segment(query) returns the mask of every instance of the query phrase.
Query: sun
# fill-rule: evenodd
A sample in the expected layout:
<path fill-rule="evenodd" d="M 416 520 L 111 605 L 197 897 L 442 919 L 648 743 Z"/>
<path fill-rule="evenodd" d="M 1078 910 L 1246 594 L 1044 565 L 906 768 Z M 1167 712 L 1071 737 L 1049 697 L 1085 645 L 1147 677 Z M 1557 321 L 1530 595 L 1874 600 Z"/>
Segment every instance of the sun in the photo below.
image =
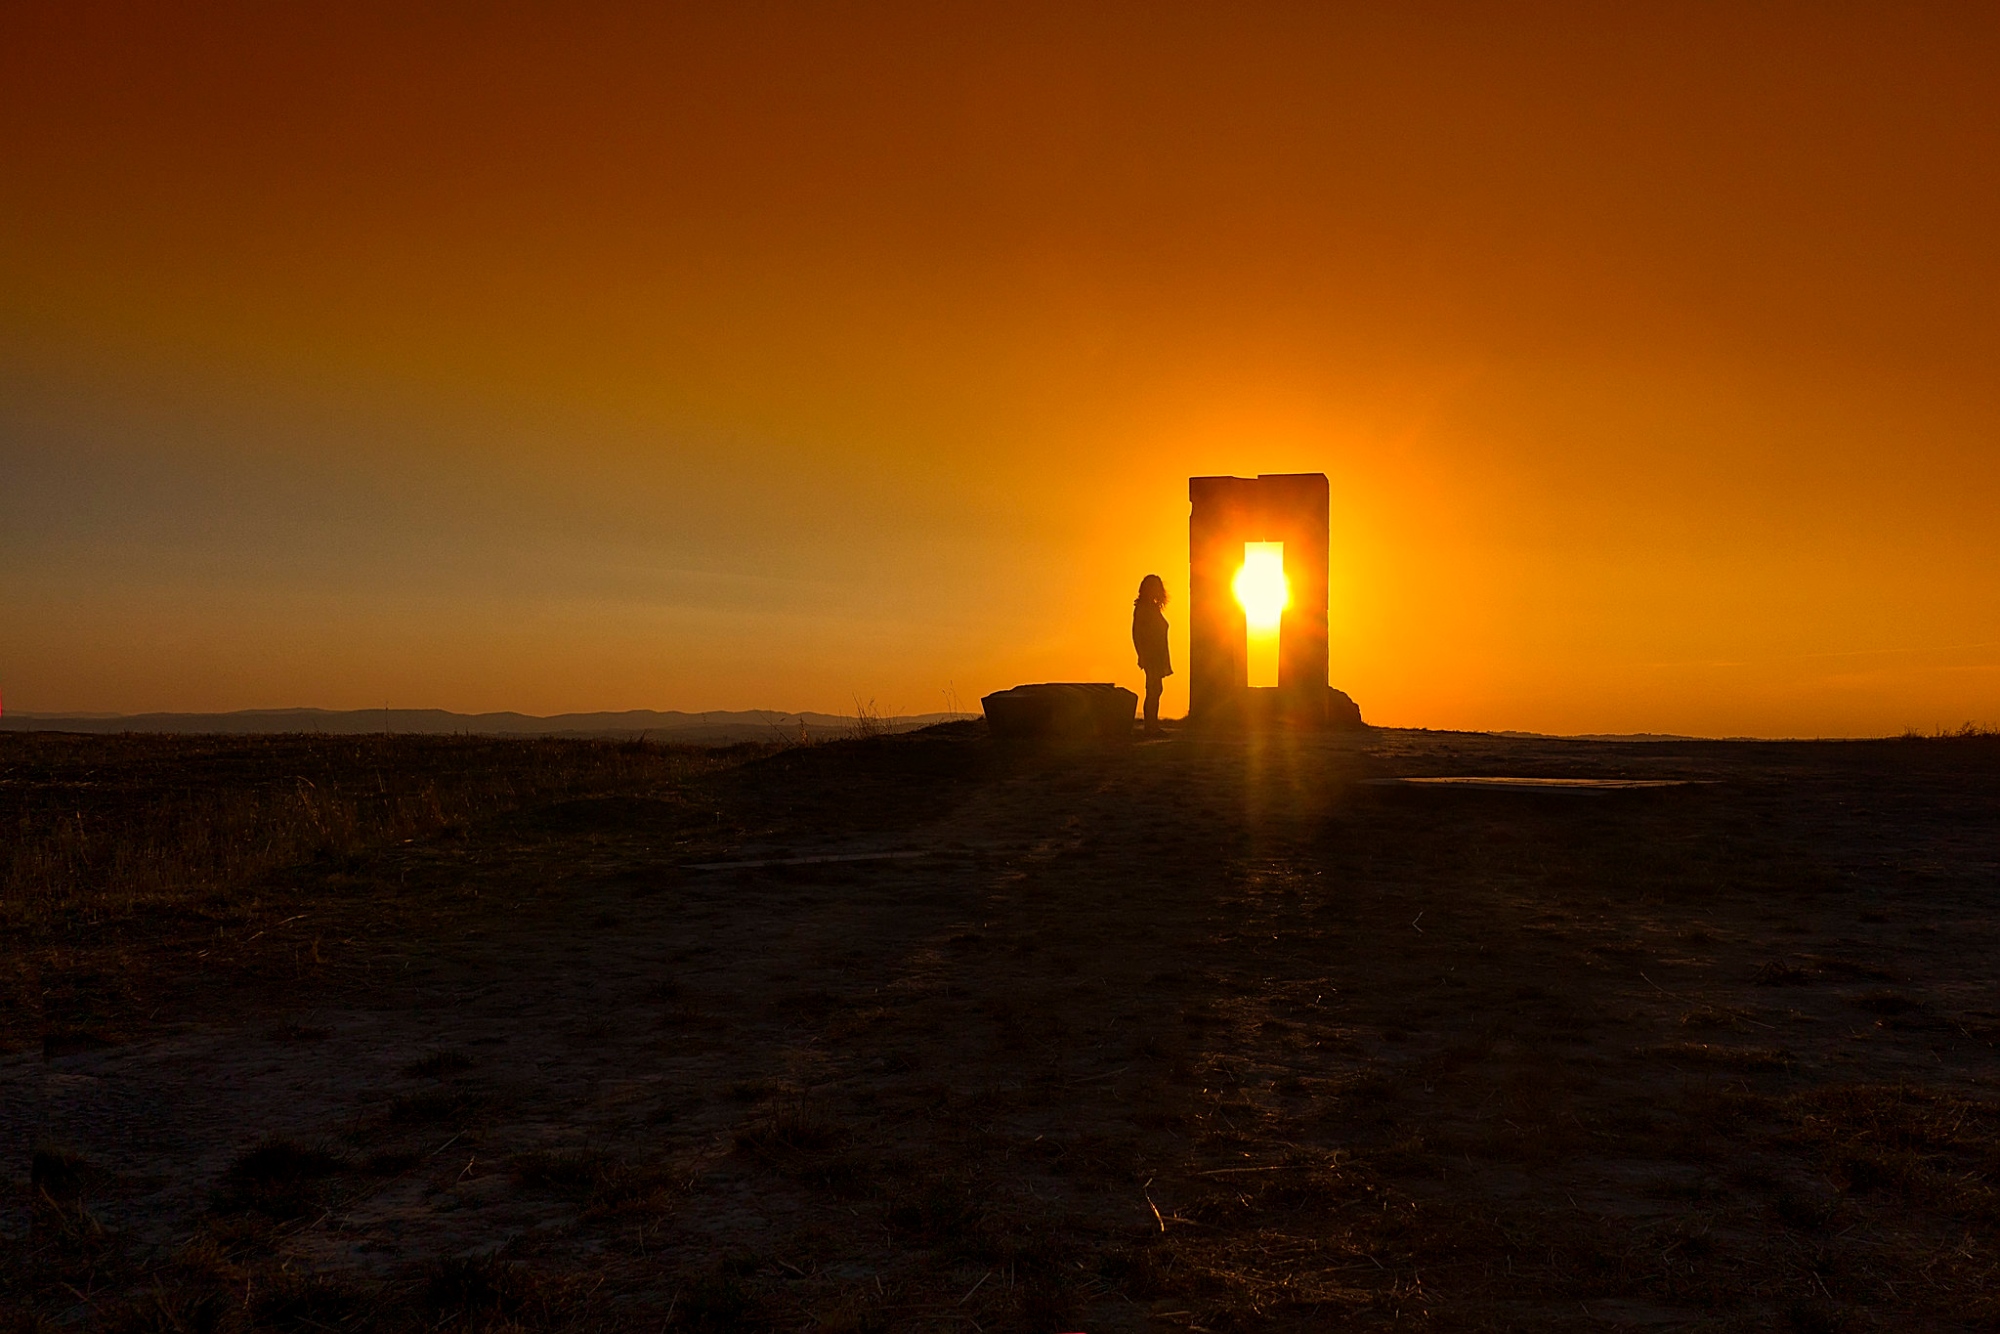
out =
<path fill-rule="evenodd" d="M 1235 596 L 1245 612 L 1248 626 L 1252 631 L 1269 631 L 1278 628 L 1283 612 L 1290 603 L 1289 583 L 1283 570 L 1283 543 L 1245 542 L 1244 564 L 1235 576 L 1232 587 Z"/>

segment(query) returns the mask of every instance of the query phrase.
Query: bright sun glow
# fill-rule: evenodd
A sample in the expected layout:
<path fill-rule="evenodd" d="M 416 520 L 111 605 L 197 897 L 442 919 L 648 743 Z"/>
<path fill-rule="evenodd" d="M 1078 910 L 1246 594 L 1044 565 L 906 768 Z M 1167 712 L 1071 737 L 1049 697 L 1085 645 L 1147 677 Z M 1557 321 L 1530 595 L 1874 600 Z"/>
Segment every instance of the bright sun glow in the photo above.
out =
<path fill-rule="evenodd" d="M 1278 686 L 1280 673 L 1280 621 L 1291 596 L 1283 565 L 1283 542 L 1246 542 L 1244 548 L 1244 563 L 1233 581 L 1233 592 L 1246 614 L 1245 668 L 1247 684 L 1253 688 Z"/>
<path fill-rule="evenodd" d="M 1244 564 L 1235 577 L 1232 587 L 1237 600 L 1244 610 L 1250 630 L 1268 632 L 1277 628 L 1283 612 L 1290 602 L 1290 590 L 1283 566 L 1283 543 L 1245 542 Z"/>

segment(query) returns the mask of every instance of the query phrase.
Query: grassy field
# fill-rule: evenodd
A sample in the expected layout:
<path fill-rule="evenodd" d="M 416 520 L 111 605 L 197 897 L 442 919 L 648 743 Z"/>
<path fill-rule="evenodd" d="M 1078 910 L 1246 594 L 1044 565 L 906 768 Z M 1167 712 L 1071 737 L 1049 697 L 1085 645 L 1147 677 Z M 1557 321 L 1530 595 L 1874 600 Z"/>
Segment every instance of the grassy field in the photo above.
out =
<path fill-rule="evenodd" d="M 0 1128 L 10 1186 L 0 1217 L 0 1303 L 22 1328 L 1091 1330 L 1196 1329 L 1989 1329 L 2000 1323 L 2000 1054 L 2000 740 L 1974 737 L 1856 743 L 1580 743 L 1405 732 L 1231 742 L 1191 738 L 1065 755 L 1004 750 L 964 724 L 817 746 L 679 750 L 644 744 L 397 737 L 161 738 L 0 735 Z M 1473 774 L 1689 779 L 1689 786 L 1591 795 L 1382 785 L 1381 778 Z M 693 870 L 697 865 L 831 856 L 872 859 Z"/>

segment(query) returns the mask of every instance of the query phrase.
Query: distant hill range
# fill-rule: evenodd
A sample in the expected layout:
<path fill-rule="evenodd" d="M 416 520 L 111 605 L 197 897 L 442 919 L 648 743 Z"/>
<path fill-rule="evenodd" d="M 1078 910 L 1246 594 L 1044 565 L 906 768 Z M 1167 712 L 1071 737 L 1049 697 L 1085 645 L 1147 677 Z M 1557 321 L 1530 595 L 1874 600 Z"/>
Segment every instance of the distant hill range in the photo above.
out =
<path fill-rule="evenodd" d="M 711 745 L 770 740 L 824 740 L 870 732 L 906 731 L 968 715 L 936 714 L 862 718 L 821 713 L 756 710 L 695 713 L 645 710 L 568 714 L 540 717 L 511 712 L 463 714 L 442 710 L 328 710 L 300 708 L 219 713 L 156 713 L 132 715 L 64 715 L 9 712 L 0 717 L 0 731 L 52 731 L 108 734 L 125 733 L 236 734 L 315 733 L 349 735 L 392 733 L 545 736 L 647 737 L 664 742 Z"/>

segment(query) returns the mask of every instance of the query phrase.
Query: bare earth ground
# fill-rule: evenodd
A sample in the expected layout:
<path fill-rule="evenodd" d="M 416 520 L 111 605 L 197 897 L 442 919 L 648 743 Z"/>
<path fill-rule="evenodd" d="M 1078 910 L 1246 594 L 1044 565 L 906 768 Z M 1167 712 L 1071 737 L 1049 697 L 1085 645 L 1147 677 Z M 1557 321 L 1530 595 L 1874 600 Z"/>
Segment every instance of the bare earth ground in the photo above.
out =
<path fill-rule="evenodd" d="M 1071 754 L 1010 753 L 967 724 L 900 737 L 714 755 L 541 742 L 535 765 L 568 764 L 566 786 L 513 777 L 458 800 L 530 743 L 0 737 L 0 835 L 17 843 L 3 930 L 1 1303 L 29 1328 L 1240 1329 L 1988 1329 L 2000 1324 L 2000 992 L 2000 747 L 1986 739 L 1811 744 L 1555 742 L 1402 731 L 1229 743 L 1191 738 Z M 77 807 L 70 864 L 140 825 L 191 789 L 385 793 L 422 771 L 429 818 L 400 805 L 302 853 L 206 871 L 199 895 L 163 881 L 124 906 L 91 908 L 88 883 L 38 906 L 27 860 L 59 808 Z M 1698 786 L 1593 796 L 1371 786 L 1370 777 L 1446 774 L 1691 778 Z M 920 857 L 704 872 L 691 862 L 893 851 Z"/>

